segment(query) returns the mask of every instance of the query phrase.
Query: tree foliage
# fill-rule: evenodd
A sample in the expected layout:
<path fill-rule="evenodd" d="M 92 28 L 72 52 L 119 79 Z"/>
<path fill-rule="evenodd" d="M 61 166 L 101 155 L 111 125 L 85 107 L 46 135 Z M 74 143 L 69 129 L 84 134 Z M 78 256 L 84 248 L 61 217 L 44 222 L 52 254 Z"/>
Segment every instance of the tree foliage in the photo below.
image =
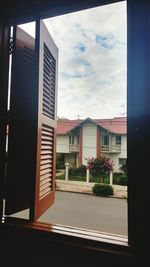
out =
<path fill-rule="evenodd" d="M 98 177 L 102 176 L 106 174 L 108 174 L 113 171 L 113 167 L 114 165 L 113 161 L 110 160 L 110 158 L 103 157 L 97 158 L 93 158 L 93 156 L 90 160 L 90 157 L 87 162 L 88 166 L 90 170 L 91 175 L 94 177 Z"/>

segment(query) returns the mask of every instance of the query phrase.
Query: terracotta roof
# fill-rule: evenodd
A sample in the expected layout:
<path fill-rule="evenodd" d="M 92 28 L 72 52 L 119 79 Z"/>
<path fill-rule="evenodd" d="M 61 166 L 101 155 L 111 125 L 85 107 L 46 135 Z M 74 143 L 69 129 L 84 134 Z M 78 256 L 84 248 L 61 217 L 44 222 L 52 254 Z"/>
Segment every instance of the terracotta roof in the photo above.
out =
<path fill-rule="evenodd" d="M 116 117 L 112 119 L 98 119 L 94 120 L 97 124 L 101 126 L 107 130 L 112 133 L 125 134 L 127 133 L 127 118 L 125 117 Z"/>
<path fill-rule="evenodd" d="M 88 118 L 84 120 L 70 120 L 62 119 L 57 120 L 57 134 L 60 135 L 66 134 L 77 126 L 78 126 L 83 123 L 84 123 L 88 120 L 90 120 L 94 122 L 101 127 L 102 127 L 108 131 L 112 133 L 122 134 L 126 134 L 127 132 L 127 118 L 125 117 L 114 117 L 116 118 L 108 119 L 92 119 Z"/>
<path fill-rule="evenodd" d="M 83 120 L 63 120 L 59 119 L 61 120 L 57 120 L 57 134 L 62 134 L 62 135 L 67 133 L 68 132 L 72 129 L 79 125 L 80 125 L 81 122 L 83 122 Z"/>

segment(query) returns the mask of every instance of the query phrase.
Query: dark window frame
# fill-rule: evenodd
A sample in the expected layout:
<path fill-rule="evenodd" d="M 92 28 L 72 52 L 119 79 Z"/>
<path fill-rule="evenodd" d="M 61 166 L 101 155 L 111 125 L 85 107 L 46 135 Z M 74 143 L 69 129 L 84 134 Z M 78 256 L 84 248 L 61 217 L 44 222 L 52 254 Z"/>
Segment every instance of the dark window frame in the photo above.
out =
<path fill-rule="evenodd" d="M 146 215 L 143 208 L 145 203 L 149 203 L 150 198 L 149 187 L 146 187 L 144 192 L 141 191 L 140 179 L 142 174 L 146 182 L 149 183 L 149 173 L 144 166 L 148 165 L 149 139 L 150 133 L 149 124 L 147 124 L 147 119 L 149 122 L 150 107 L 149 88 L 150 84 L 149 75 L 147 71 L 150 62 L 148 54 L 150 37 L 150 23 L 149 19 L 150 5 L 146 0 L 140 1 L 132 0 L 128 0 L 127 5 L 128 21 L 127 25 L 128 31 L 128 69 L 127 73 L 128 79 L 128 120 L 127 124 L 128 138 L 127 142 L 128 152 L 128 168 L 129 186 L 128 194 L 129 246 L 119 246 L 114 242 L 109 247 L 107 238 L 101 242 L 98 242 L 99 252 L 106 251 L 109 255 L 118 253 L 118 255 L 132 255 L 144 260 L 144 256 L 148 255 L 148 237 L 147 232 L 149 228 L 148 212 Z M 8 37 L 9 29 L 8 25 L 15 22 L 19 23 L 34 20 L 38 15 L 43 18 L 47 16 L 68 13 L 73 11 L 117 1 L 86 1 L 74 1 L 70 4 L 67 2 L 66 6 L 59 3 L 53 6 L 49 3 L 45 1 L 42 6 L 42 10 L 40 4 L 34 9 L 32 4 L 25 8 L 19 6 L 18 9 L 20 18 L 18 19 L 15 14 L 15 9 L 7 8 L 7 14 L 5 9 L 1 11 L 7 24 L 1 23 L 0 28 L 1 32 L 0 37 L 0 51 L 1 59 L 0 63 L 1 67 L 0 72 L 2 74 L 0 78 L 0 90 L 1 94 L 0 103 L 1 109 L 0 114 L 2 118 L 0 125 L 1 131 L 0 143 L 4 146 L 4 142 L 6 130 L 6 123 L 7 119 L 6 110 L 7 93 L 8 61 L 7 51 L 9 42 Z M 9 229 L 13 226 L 16 232 L 18 228 L 22 233 L 27 232 L 27 236 L 32 236 L 30 229 L 39 232 L 46 233 L 50 232 L 53 238 L 57 236 L 65 240 L 67 232 L 64 228 L 56 234 L 57 231 L 41 224 L 37 226 L 32 224 L 25 223 L 21 226 L 20 222 L 7 220 L 8 222 L 0 225 L 0 231 L 4 234 L 9 233 Z M 79 241 L 82 237 L 77 232 L 77 248 L 81 243 Z M 87 239 L 82 247 L 87 248 L 89 240 L 87 234 Z M 69 233 L 69 237 L 75 245 L 75 239 Z M 4 160 L 5 155 L 3 153 L 0 158 Z M 4 167 L 1 163 L 1 173 Z M 93 240 L 91 247 L 94 247 Z M 48 8 L 52 7 L 48 13 Z M 4 194 L 1 190 L 1 196 Z M 10 13 L 14 11 L 14 15 Z M 142 39 L 142 43 L 138 41 Z M 24 228 L 28 230 L 26 232 Z M 95 249 L 97 248 L 97 243 Z"/>
<path fill-rule="evenodd" d="M 70 145 L 74 145 L 74 140 L 75 136 L 73 135 L 69 135 L 69 143 Z"/>
<path fill-rule="evenodd" d="M 102 145 L 107 146 L 109 146 L 109 135 L 105 135 L 107 134 L 103 135 L 102 136 Z"/>
<path fill-rule="evenodd" d="M 118 161 L 119 161 L 119 165 L 123 165 L 126 164 L 126 159 L 124 158 L 119 158 Z"/>
<path fill-rule="evenodd" d="M 115 141 L 116 145 L 121 145 L 121 135 L 116 135 L 115 137 Z M 118 139 L 118 140 L 117 141 L 117 139 Z"/>

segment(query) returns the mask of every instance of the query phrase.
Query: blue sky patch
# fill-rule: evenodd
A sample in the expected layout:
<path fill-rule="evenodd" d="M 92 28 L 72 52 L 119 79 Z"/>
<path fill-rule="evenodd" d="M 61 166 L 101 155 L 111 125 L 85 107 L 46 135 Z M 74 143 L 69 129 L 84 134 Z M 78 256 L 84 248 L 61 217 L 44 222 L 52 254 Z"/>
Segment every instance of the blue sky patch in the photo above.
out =
<path fill-rule="evenodd" d="M 97 44 L 104 48 L 108 49 L 112 49 L 116 47 L 117 45 L 121 44 L 121 42 L 115 38 L 113 34 L 109 34 L 105 35 L 96 35 L 96 39 L 95 39 Z"/>
<path fill-rule="evenodd" d="M 86 46 L 82 43 L 77 44 L 74 48 L 75 49 L 76 49 L 80 52 L 82 53 L 85 52 L 86 48 Z"/>

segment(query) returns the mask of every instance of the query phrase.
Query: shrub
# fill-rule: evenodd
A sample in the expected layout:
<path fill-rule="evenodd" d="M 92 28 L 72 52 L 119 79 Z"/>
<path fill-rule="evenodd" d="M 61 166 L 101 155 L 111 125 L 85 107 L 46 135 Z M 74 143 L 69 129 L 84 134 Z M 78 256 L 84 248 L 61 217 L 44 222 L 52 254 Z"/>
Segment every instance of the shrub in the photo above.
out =
<path fill-rule="evenodd" d="M 109 196 L 114 194 L 114 190 L 112 186 L 107 184 L 96 184 L 92 187 L 92 191 L 94 195 L 101 196 Z"/>
<path fill-rule="evenodd" d="M 113 178 L 113 182 L 114 184 L 127 186 L 128 182 L 127 175 L 121 174 L 117 174 L 119 175 L 114 175 Z"/>
<path fill-rule="evenodd" d="M 96 183 L 100 183 L 101 182 L 99 177 L 94 177 L 90 175 L 90 182 Z M 110 180 L 108 175 L 106 174 L 104 175 L 103 176 L 103 183 L 108 184 L 109 184 L 109 180 Z"/>
<path fill-rule="evenodd" d="M 86 166 L 84 165 L 82 165 L 78 168 L 69 168 L 69 176 L 76 177 L 74 176 L 79 176 L 86 177 Z"/>

